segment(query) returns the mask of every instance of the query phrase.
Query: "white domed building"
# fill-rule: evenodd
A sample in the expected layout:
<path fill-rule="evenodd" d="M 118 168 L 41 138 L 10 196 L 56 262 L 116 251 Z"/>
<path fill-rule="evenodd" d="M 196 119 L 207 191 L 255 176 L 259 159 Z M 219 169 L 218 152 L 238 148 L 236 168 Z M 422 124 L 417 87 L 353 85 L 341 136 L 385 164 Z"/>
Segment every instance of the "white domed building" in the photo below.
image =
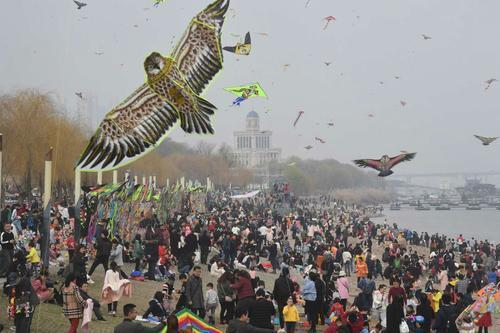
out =
<path fill-rule="evenodd" d="M 234 132 L 233 160 L 237 166 L 251 169 L 254 173 L 255 180 L 260 183 L 269 183 L 269 163 L 273 161 L 280 161 L 281 157 L 281 148 L 273 148 L 272 143 L 272 131 L 266 130 L 260 130 L 260 119 L 258 113 L 254 111 L 250 111 L 246 117 L 246 127 L 244 131 L 238 131 Z"/>

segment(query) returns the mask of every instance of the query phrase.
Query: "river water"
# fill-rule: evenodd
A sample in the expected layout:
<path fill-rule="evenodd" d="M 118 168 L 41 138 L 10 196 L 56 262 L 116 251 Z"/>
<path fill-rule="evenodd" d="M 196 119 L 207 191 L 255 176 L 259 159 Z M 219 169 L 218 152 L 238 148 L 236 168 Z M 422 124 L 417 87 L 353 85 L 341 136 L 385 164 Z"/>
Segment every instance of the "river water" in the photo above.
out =
<path fill-rule="evenodd" d="M 500 243 L 500 211 L 493 208 L 485 208 L 475 211 L 462 208 L 453 208 L 447 211 L 437 211 L 433 209 L 429 211 L 417 211 L 412 207 L 404 206 L 398 211 L 392 211 L 386 206 L 383 212 L 384 217 L 372 218 L 375 223 L 384 223 L 385 218 L 389 224 L 397 223 L 399 227 L 406 228 L 420 232 L 437 233 L 455 237 L 461 234 L 468 239 L 474 238 L 480 240 L 487 240 L 495 242 L 496 244 Z"/>

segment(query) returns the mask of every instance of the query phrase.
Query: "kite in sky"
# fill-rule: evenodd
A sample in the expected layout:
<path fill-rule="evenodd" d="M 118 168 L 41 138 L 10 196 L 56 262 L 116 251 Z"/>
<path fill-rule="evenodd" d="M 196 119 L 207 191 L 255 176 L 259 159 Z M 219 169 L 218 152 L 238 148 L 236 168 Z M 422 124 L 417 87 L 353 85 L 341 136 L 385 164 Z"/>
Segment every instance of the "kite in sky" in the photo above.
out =
<path fill-rule="evenodd" d="M 264 32 L 261 32 L 259 33 L 256 34 L 266 37 L 270 36 L 269 35 L 269 34 Z"/>
<path fill-rule="evenodd" d="M 432 37 L 424 34 L 420 35 L 422 36 L 424 40 L 428 40 L 432 39 Z"/>
<path fill-rule="evenodd" d="M 75 92 L 75 95 L 81 99 L 83 99 L 83 95 L 82 92 Z"/>
<path fill-rule="evenodd" d="M 326 143 L 324 140 L 318 137 L 315 137 L 315 140 L 318 141 L 323 144 Z"/>
<path fill-rule="evenodd" d="M 74 0 L 74 2 L 77 6 L 78 11 L 79 10 L 84 7 L 88 5 L 85 3 Z"/>
<path fill-rule="evenodd" d="M 489 79 L 486 81 L 485 82 L 487 86 L 486 85 L 485 90 L 488 90 L 490 88 L 491 84 L 499 80 L 496 80 L 498 79 L 492 78 L 490 79 Z"/>
<path fill-rule="evenodd" d="M 304 111 L 299 111 L 299 112 L 296 119 L 295 120 L 293 124 L 294 128 L 295 127 L 299 120 L 302 116 L 304 113 Z"/>
<path fill-rule="evenodd" d="M 406 101 L 402 101 L 401 99 L 400 104 L 404 107 L 405 107 L 407 103 Z"/>
<path fill-rule="evenodd" d="M 281 67 L 283 67 L 283 71 L 285 71 L 292 65 L 288 64 L 285 64 Z"/>
<path fill-rule="evenodd" d="M 375 115 L 371 113 L 370 114 L 369 112 L 368 117 L 373 118 Z"/>
<path fill-rule="evenodd" d="M 157 7 L 158 7 L 159 4 L 164 2 L 167 0 L 154 0 L 154 6 Z"/>
<path fill-rule="evenodd" d="M 361 159 L 352 161 L 358 166 L 364 168 L 369 167 L 379 171 L 378 176 L 383 177 L 389 176 L 393 173 L 392 168 L 401 162 L 410 161 L 416 156 L 416 153 L 404 153 L 391 158 L 387 155 L 383 155 L 381 159 L 377 160 L 371 159 Z"/>
<path fill-rule="evenodd" d="M 327 22 L 326 23 L 323 29 L 324 30 L 326 30 L 331 21 L 336 21 L 336 18 L 333 16 L 328 16 L 323 19 L 323 20 Z"/>
<path fill-rule="evenodd" d="M 230 92 L 238 96 L 233 102 L 233 106 L 234 105 L 240 106 L 241 103 L 246 100 L 253 97 L 267 97 L 267 95 L 259 83 L 249 84 L 249 85 L 233 87 L 224 88 L 225 90 Z"/>
<path fill-rule="evenodd" d="M 244 43 L 237 43 L 236 46 L 227 46 L 223 48 L 224 50 L 240 55 L 249 55 L 251 50 L 251 39 L 250 32 L 247 32 L 245 36 Z"/>
<path fill-rule="evenodd" d="M 225 14 L 229 6 L 229 0 L 216 0 L 197 15 L 191 22 L 179 43 L 170 56 L 165 57 L 155 51 L 145 59 L 144 66 L 147 76 L 147 82 L 143 84 L 121 103 L 109 112 L 99 126 L 82 155 L 76 168 L 82 171 L 112 170 L 120 167 L 148 153 L 160 144 L 179 121 L 182 129 L 187 133 L 214 133 L 209 117 L 216 112 L 216 107 L 199 96 L 211 80 L 222 69 L 221 32 Z"/>
<path fill-rule="evenodd" d="M 313 146 L 312 145 L 308 145 L 304 147 L 306 150 L 309 150 L 313 148 Z"/>
<path fill-rule="evenodd" d="M 333 125 L 334 127 L 334 123 L 332 122 L 328 122 L 328 124 L 327 122 L 328 126 L 332 127 Z"/>
<path fill-rule="evenodd" d="M 475 137 L 481 141 L 484 146 L 488 146 L 489 145 L 493 142 L 499 138 L 497 137 L 487 137 L 476 135 L 474 135 Z"/>

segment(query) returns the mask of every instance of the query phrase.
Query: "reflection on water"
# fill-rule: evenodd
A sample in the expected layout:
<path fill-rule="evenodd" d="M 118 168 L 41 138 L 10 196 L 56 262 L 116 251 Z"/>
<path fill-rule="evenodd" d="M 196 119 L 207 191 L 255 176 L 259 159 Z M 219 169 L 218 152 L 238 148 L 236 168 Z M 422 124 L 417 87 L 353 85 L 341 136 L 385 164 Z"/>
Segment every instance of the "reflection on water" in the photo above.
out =
<path fill-rule="evenodd" d="M 438 211 L 434 210 L 426 211 L 418 211 L 411 207 L 403 207 L 398 211 L 390 211 L 387 206 L 383 212 L 386 217 L 375 218 L 371 219 L 376 223 L 383 223 L 386 218 L 389 224 L 397 223 L 399 227 L 406 228 L 420 232 L 424 231 L 431 233 L 445 234 L 449 236 L 456 237 L 461 234 L 468 239 L 474 238 L 481 240 L 487 239 L 496 243 L 500 243 L 500 211 L 493 208 L 484 208 L 478 211 L 466 210 L 463 208 L 453 208 L 448 211 Z"/>

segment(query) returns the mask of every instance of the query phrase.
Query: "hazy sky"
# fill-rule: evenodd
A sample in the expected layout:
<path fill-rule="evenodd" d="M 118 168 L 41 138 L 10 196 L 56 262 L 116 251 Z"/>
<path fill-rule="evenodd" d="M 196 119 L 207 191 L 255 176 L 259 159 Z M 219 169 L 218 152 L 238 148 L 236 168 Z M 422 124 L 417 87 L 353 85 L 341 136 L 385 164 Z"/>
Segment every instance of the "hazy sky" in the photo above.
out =
<path fill-rule="evenodd" d="M 500 1 L 432 0 L 358 0 L 354 1 L 312 0 L 306 9 L 304 0 L 232 0 L 223 31 L 223 45 L 232 45 L 241 39 L 230 34 L 252 33 L 253 47 L 251 55 L 246 57 L 225 53 L 224 69 L 205 93 L 205 97 L 219 108 L 215 121 L 216 135 L 186 137 L 179 128 L 171 136 L 176 140 L 193 143 L 201 139 L 216 143 L 233 141 L 232 132 L 243 128 L 245 115 L 253 109 L 261 115 L 261 128 L 274 131 L 274 146 L 282 147 L 285 156 L 295 155 L 314 158 L 334 158 L 346 163 L 355 158 L 378 157 L 385 153 L 395 154 L 402 150 L 419 152 L 415 161 L 398 167 L 398 173 L 458 171 L 500 171 L 500 141 L 484 148 L 472 135 L 477 134 L 488 136 L 500 135 L 500 82 L 495 83 L 486 91 L 484 81 L 495 77 L 500 80 L 500 46 L 498 42 Z M 146 55 L 155 50 L 168 54 L 192 17 L 210 2 L 206 0 L 169 0 L 155 8 L 150 0 L 87 0 L 88 6 L 78 11 L 71 0 L 0 0 L 0 93 L 7 93 L 19 88 L 35 87 L 45 92 L 54 92 L 70 113 L 77 108 L 78 99 L 73 92 L 79 91 L 99 99 L 99 114 L 92 114 L 94 124 L 98 123 L 106 113 L 144 81 L 143 62 Z M 222 89 L 228 86 L 245 84 L 258 81 L 269 95 L 269 99 L 254 99 L 244 102 L 241 107 L 229 107 L 234 97 Z M 306 112 L 295 129 L 291 126 L 300 109 Z M 329 15 L 337 17 L 325 31 L 323 18 Z M 320 145 L 314 141 L 316 135 L 328 142 Z M 309 151 L 302 148 L 309 144 L 315 147 Z M 424 40 L 420 34 L 431 36 L 431 40 Z M 326 126 L 329 121 L 335 122 L 334 128 Z M 404 108 L 400 104 L 401 99 L 408 103 Z M 331 61 L 333 65 L 325 66 L 323 61 Z M 291 64 L 285 72 L 283 64 Z"/>

